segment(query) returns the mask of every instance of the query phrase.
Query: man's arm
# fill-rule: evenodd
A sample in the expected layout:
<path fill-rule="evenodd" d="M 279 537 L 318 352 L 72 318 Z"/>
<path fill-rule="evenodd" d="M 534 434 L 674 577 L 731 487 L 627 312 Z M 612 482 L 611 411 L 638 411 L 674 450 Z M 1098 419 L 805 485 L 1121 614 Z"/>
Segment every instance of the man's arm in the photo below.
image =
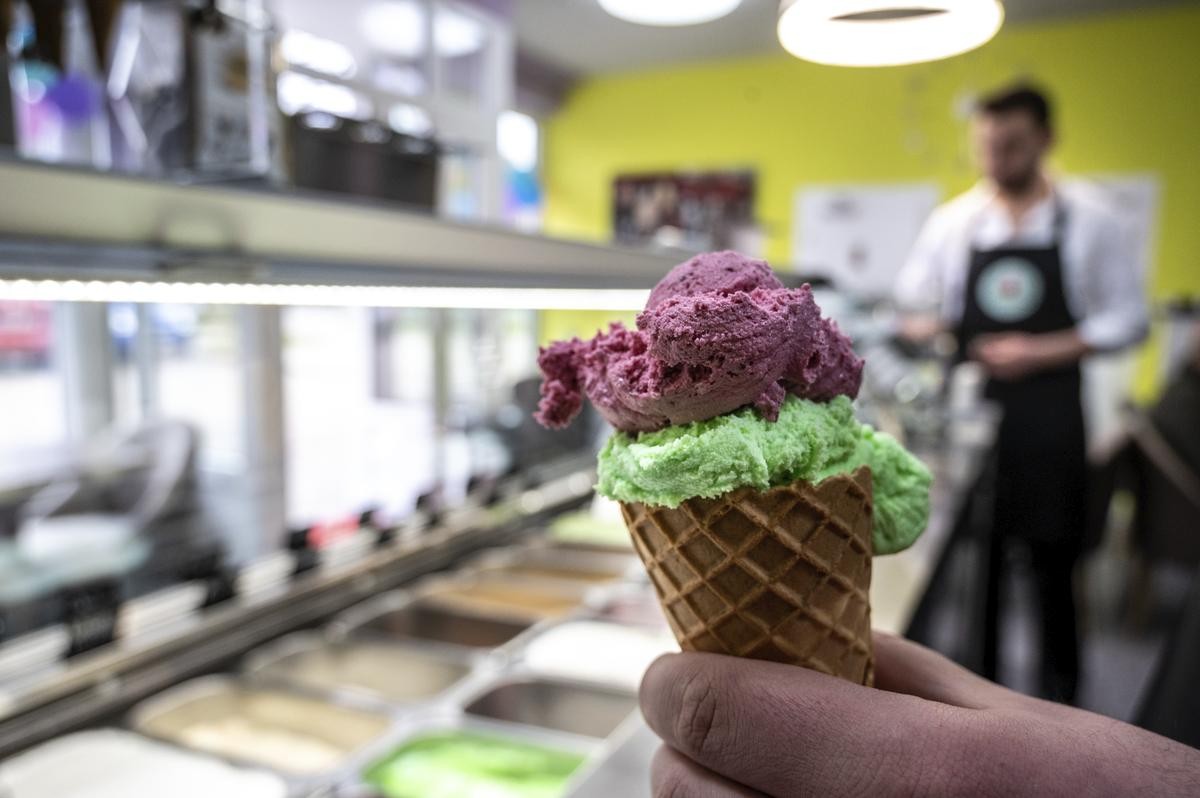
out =
<path fill-rule="evenodd" d="M 897 307 L 901 311 L 898 334 L 916 343 L 923 343 L 935 337 L 944 327 L 941 316 L 943 282 L 948 264 L 946 250 L 948 236 L 947 208 L 943 207 L 935 210 L 924 225 L 905 262 L 897 274 L 892 294 Z"/>
<path fill-rule="evenodd" d="M 1151 795 L 1169 798 L 1200 795 L 1200 751 L 1109 718 L 1024 696 L 977 677 L 935 653 L 900 638 L 875 633 L 877 688 L 867 688 L 793 666 L 707 654 L 686 653 L 663 656 L 651 666 L 641 686 L 641 705 L 648 724 L 667 744 L 655 758 L 652 774 L 654 794 L 663 798 L 774 796 L 1005 796 L 1104 796 Z"/>
<path fill-rule="evenodd" d="M 1004 333 L 979 337 L 973 342 L 969 356 L 983 365 L 990 376 L 1003 380 L 1013 380 L 1035 373 L 1071 364 L 1079 361 L 1094 350 L 1083 338 L 1077 327 L 1062 331 L 1038 334 L 1020 333 Z"/>
<path fill-rule="evenodd" d="M 1105 211 L 1091 227 L 1095 230 L 1085 262 L 1086 268 L 1072 272 L 1069 276 L 1082 283 L 1077 291 L 1085 301 L 1078 326 L 1081 338 L 1096 352 L 1116 351 L 1138 343 L 1148 335 L 1149 322 L 1144 279 L 1145 270 L 1142 253 L 1138 251 L 1136 239 L 1126 220 Z"/>

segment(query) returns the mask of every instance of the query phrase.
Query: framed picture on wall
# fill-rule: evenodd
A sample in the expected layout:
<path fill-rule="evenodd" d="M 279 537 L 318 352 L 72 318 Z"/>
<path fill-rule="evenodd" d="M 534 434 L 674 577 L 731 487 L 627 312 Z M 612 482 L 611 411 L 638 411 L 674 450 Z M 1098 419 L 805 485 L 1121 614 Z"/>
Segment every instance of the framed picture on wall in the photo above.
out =
<path fill-rule="evenodd" d="M 700 251 L 730 248 L 744 250 L 743 242 L 757 229 L 754 221 L 755 175 L 749 171 L 716 171 L 692 173 L 653 173 L 622 175 L 614 179 L 613 226 L 617 243 L 636 244 L 654 243 Z"/>

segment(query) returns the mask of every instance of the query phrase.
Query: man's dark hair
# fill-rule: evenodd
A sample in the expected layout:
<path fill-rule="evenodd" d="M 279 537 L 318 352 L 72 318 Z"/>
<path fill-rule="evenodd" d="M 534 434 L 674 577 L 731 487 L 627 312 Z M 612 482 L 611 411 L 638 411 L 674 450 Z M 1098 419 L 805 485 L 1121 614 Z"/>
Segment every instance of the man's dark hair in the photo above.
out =
<path fill-rule="evenodd" d="M 979 99 L 976 106 L 977 113 L 988 115 L 997 115 L 1016 111 L 1028 113 L 1039 127 L 1047 131 L 1052 131 L 1052 120 L 1051 105 L 1044 92 L 1031 84 L 1023 83 L 1004 88 L 990 93 Z"/>

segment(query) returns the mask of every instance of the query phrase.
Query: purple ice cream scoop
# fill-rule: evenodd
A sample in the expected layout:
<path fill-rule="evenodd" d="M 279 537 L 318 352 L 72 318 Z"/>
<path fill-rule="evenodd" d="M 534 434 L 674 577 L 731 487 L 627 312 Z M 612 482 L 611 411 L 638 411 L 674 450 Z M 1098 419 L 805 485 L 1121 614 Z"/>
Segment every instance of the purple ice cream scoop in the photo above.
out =
<path fill-rule="evenodd" d="M 862 360 L 854 355 L 849 341 L 830 320 L 823 319 L 807 285 L 795 290 L 785 288 L 765 262 L 728 251 L 699 255 L 673 268 L 652 292 L 634 331 L 616 323 L 589 341 L 559 341 L 542 350 L 538 358 L 543 377 L 537 420 L 551 429 L 566 426 L 580 411 L 584 394 L 613 426 L 627 432 L 640 432 L 712 418 L 751 404 L 773 421 L 787 393 L 823 402 L 841 394 L 856 396 L 861 382 Z"/>
<path fill-rule="evenodd" d="M 698 255 L 672 268 L 651 292 L 644 310 L 649 311 L 671 297 L 688 296 L 707 293 L 726 294 L 751 291 L 757 288 L 778 289 L 784 286 L 765 260 L 750 258 L 734 251 L 722 251 Z"/>

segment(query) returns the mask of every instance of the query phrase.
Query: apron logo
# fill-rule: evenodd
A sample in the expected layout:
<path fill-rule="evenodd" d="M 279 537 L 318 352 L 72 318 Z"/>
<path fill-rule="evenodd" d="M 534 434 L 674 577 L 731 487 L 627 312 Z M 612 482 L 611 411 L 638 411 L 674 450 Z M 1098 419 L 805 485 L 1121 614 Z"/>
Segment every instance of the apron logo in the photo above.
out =
<path fill-rule="evenodd" d="M 1045 289 L 1044 280 L 1039 270 L 1026 259 L 1017 257 L 1004 257 L 998 259 L 984 269 L 976 285 L 976 301 L 983 313 L 995 321 L 1006 322 L 1018 322 L 1029 318 L 1041 305 Z"/>

